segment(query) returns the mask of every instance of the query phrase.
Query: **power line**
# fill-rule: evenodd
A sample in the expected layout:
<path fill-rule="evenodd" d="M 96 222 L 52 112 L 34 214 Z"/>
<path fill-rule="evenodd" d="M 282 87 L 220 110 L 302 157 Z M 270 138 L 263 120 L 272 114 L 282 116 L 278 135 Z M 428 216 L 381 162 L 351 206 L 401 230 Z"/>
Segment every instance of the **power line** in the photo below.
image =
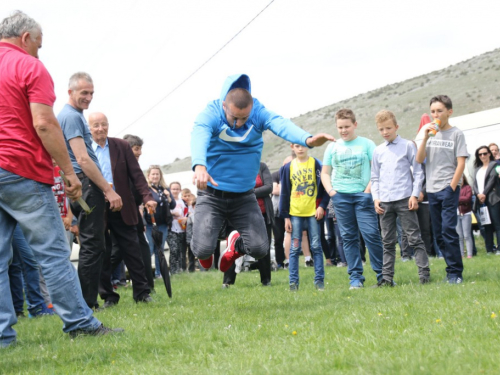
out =
<path fill-rule="evenodd" d="M 136 119 L 131 123 L 121 130 L 115 135 L 117 135 L 123 132 L 129 128 L 141 119 L 155 108 L 165 100 L 171 95 L 186 82 L 200 70 L 209 62 L 221 51 L 230 43 L 241 33 L 256 19 L 276 0 L 272 0 L 256 15 L 244 26 L 228 41 L 221 47 L 200 66 L 186 78 L 182 81 L 168 93 L 156 103 Z"/>

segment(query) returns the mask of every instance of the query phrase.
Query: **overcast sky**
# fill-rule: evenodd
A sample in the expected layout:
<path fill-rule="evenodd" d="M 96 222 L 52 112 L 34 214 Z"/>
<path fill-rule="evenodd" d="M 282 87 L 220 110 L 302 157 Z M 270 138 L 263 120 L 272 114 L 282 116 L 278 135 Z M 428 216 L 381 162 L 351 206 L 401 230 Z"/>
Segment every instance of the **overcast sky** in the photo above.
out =
<path fill-rule="evenodd" d="M 499 47 L 499 28 L 500 1 L 422 0 L 415 2 L 368 0 L 276 0 L 231 42 L 176 91 L 145 115 L 152 107 L 195 71 L 272 1 L 270 0 L 149 0 L 145 1 L 119 0 L 88 0 L 83 2 L 46 0 L 20 0 L 9 2 L 3 0 L 0 15 L 2 19 L 18 8 L 42 24 L 44 39 L 39 55 L 54 79 L 57 98 L 55 109 L 56 115 L 67 101 L 67 85 L 70 75 L 77 71 L 86 71 L 93 77 L 95 88 L 94 99 L 86 116 L 93 111 L 105 112 L 110 122 L 110 136 L 122 136 L 127 133 L 139 135 L 145 142 L 141 164 L 144 169 L 151 164 L 162 164 L 190 155 L 190 135 L 194 119 L 210 100 L 218 98 L 224 79 L 230 74 L 247 73 L 252 81 L 252 93 L 268 108 L 286 117 L 293 117 L 382 86 L 440 69 Z"/>

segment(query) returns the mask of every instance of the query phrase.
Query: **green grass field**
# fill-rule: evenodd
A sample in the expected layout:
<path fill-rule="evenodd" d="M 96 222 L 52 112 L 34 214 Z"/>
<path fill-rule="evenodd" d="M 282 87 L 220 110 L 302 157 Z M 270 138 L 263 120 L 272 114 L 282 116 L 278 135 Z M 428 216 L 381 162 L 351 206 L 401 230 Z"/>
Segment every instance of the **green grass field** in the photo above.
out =
<path fill-rule="evenodd" d="M 176 275 L 173 279 L 174 298 L 170 301 L 159 282 L 154 296 L 156 303 L 148 305 L 133 303 L 130 288 L 120 288 L 122 299 L 119 305 L 95 314 L 106 325 L 125 328 L 125 334 L 111 337 L 83 337 L 72 340 L 61 331 L 62 323 L 58 317 L 46 317 L 35 319 L 21 319 L 15 327 L 18 332 L 19 345 L 0 351 L 0 374 L 22 373 L 63 374 L 88 373 L 127 374 L 331 374 L 498 374 L 500 347 L 500 287 L 499 274 L 500 256 L 488 256 L 481 247 L 478 256 L 472 259 L 465 259 L 465 284 L 454 286 L 443 283 L 445 262 L 437 259 L 431 259 L 432 283 L 420 286 L 414 262 L 402 263 L 399 259 L 396 265 L 395 288 L 370 289 L 376 282 L 374 272 L 365 265 L 366 287 L 360 290 L 349 290 L 346 268 L 326 267 L 325 292 L 317 292 L 313 285 L 313 268 L 304 268 L 301 260 L 299 293 L 288 292 L 288 271 L 273 272 L 272 287 L 261 287 L 258 271 L 242 273 L 230 289 L 221 289 L 222 273 L 214 272 Z"/>

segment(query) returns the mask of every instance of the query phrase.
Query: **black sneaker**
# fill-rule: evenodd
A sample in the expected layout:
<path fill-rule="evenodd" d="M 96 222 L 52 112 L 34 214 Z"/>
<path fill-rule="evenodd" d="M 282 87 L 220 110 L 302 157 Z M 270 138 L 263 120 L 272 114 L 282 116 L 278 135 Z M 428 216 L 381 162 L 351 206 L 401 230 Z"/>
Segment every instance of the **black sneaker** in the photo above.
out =
<path fill-rule="evenodd" d="M 420 284 L 426 284 L 430 283 L 430 277 L 421 277 L 419 278 Z"/>
<path fill-rule="evenodd" d="M 145 295 L 145 296 L 136 301 L 137 303 L 141 302 L 146 303 L 153 303 L 154 301 L 152 297 L 148 294 Z"/>
<path fill-rule="evenodd" d="M 383 279 L 378 282 L 377 287 L 393 287 L 397 284 L 392 280 L 389 280 Z"/>
<path fill-rule="evenodd" d="M 104 305 L 103 306 L 104 309 L 110 308 L 117 305 L 117 302 L 115 301 L 105 301 Z"/>
<path fill-rule="evenodd" d="M 113 329 L 106 327 L 102 324 L 96 329 L 94 330 L 87 330 L 79 329 L 68 332 L 71 338 L 75 338 L 79 336 L 98 336 L 111 335 L 124 332 L 124 329 L 118 328 Z"/>

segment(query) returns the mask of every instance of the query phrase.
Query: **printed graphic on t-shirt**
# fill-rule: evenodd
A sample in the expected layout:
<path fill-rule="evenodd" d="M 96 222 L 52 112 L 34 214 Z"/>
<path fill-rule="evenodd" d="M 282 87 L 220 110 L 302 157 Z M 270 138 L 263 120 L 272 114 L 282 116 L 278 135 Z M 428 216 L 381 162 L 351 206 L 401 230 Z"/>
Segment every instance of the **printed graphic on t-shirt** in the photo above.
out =
<path fill-rule="evenodd" d="M 445 148 L 448 149 L 454 149 L 454 145 L 455 145 L 453 140 L 445 140 L 432 138 L 428 140 L 427 147 Z"/>
<path fill-rule="evenodd" d="M 334 168 L 335 177 L 342 180 L 342 183 L 361 183 L 363 173 L 367 159 L 364 150 L 362 146 L 341 147 L 341 146 L 336 148 L 332 160 L 332 165 Z"/>
<path fill-rule="evenodd" d="M 304 163 L 299 163 L 297 159 L 292 161 L 290 167 L 291 194 L 290 205 L 290 215 L 295 216 L 311 216 L 315 215 L 316 205 L 317 187 L 315 169 L 315 160 L 311 156 L 308 161 Z"/>

